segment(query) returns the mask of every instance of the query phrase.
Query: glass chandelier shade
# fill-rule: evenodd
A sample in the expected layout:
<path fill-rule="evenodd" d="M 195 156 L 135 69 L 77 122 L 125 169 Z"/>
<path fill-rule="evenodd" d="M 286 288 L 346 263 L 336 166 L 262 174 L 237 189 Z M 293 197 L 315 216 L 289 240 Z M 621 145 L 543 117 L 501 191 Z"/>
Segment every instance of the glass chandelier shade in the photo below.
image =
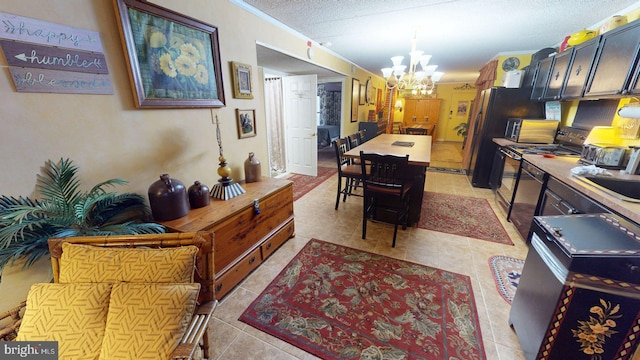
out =
<path fill-rule="evenodd" d="M 416 49 L 416 35 L 411 41 L 410 62 L 407 73 L 407 66 L 401 64 L 405 56 L 395 56 L 391 58 L 392 66 L 381 69 L 383 76 L 386 80 L 386 86 L 390 89 L 396 88 L 401 89 L 411 90 L 413 95 L 423 95 L 432 94 L 435 87 L 436 82 L 440 80 L 444 73 L 436 70 L 438 65 L 428 65 L 432 55 L 425 55 L 423 51 Z"/>

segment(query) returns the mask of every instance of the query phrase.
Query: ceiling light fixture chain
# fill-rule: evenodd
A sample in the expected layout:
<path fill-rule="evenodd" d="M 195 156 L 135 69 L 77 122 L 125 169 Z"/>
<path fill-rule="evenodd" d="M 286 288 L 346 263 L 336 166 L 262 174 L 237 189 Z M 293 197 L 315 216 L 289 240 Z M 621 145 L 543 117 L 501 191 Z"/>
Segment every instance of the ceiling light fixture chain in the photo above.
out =
<path fill-rule="evenodd" d="M 410 61 L 408 72 L 406 72 L 407 66 L 401 64 L 405 56 L 395 56 L 391 58 L 393 65 L 392 67 L 381 69 L 383 76 L 386 80 L 386 84 L 387 88 L 392 89 L 396 88 L 401 89 L 411 90 L 412 95 L 431 95 L 435 88 L 436 82 L 440 80 L 444 73 L 436 70 L 438 65 L 428 65 L 432 56 L 424 54 L 423 50 L 417 50 L 417 30 L 415 30 L 413 39 L 411 41 Z"/>

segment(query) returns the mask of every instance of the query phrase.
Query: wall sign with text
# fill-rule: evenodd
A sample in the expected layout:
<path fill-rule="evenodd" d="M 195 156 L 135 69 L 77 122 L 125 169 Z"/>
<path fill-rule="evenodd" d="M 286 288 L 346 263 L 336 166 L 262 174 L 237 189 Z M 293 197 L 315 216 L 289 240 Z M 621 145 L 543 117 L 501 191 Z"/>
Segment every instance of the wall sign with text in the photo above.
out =
<path fill-rule="evenodd" d="M 114 94 L 100 38 L 98 32 L 43 21 L 26 17 L 0 12 L 0 20 L 2 24 L 0 31 L 0 45 L 5 55 L 13 82 L 18 92 L 62 93 L 85 94 Z"/>

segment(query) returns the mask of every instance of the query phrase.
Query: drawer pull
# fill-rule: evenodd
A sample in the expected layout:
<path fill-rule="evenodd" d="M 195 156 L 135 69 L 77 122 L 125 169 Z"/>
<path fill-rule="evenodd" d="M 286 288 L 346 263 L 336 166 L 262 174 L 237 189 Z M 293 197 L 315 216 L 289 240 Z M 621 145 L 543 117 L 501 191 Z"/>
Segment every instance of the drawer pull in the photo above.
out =
<path fill-rule="evenodd" d="M 255 262 L 256 258 L 255 256 L 254 256 L 250 258 L 249 263 L 249 264 L 253 264 Z"/>
<path fill-rule="evenodd" d="M 222 283 L 218 284 L 215 288 L 215 292 L 219 292 L 222 288 L 223 284 Z"/>
<path fill-rule="evenodd" d="M 271 248 L 272 244 L 273 243 L 268 243 L 266 247 L 267 251 L 268 250 Z"/>
<path fill-rule="evenodd" d="M 631 264 L 627 264 L 627 266 L 630 272 L 635 273 L 636 273 L 640 271 L 640 266 L 635 265 Z"/>

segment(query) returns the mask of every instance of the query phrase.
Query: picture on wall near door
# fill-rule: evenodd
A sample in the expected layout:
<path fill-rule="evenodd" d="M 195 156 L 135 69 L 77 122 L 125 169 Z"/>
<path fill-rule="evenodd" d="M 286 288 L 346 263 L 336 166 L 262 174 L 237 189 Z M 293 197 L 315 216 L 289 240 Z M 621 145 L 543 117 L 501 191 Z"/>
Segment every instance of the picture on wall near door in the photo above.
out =
<path fill-rule="evenodd" d="M 360 84 L 359 95 L 359 105 L 365 105 L 366 101 L 366 92 L 365 85 Z"/>
<path fill-rule="evenodd" d="M 459 101 L 458 103 L 457 112 L 457 116 L 460 117 L 464 117 L 466 114 L 468 110 L 469 106 L 469 101 Z"/>
<path fill-rule="evenodd" d="M 358 109 L 360 93 L 360 83 L 358 79 L 353 78 L 352 81 L 352 90 L 351 113 L 351 122 L 357 122 L 358 120 Z"/>
<path fill-rule="evenodd" d="M 256 136 L 255 117 L 255 110 L 244 110 L 236 109 L 237 124 L 238 132 L 238 136 L 240 139 L 245 138 L 252 137 Z"/>
<path fill-rule="evenodd" d="M 127 57 L 133 91 L 137 108 L 179 108 L 210 107 L 215 108 L 225 106 L 222 78 L 217 27 L 199 21 L 145 1 L 135 0 L 116 0 L 118 21 L 125 53 Z"/>
<path fill-rule="evenodd" d="M 251 66 L 249 65 L 236 62 L 231 62 L 232 69 L 233 89 L 233 94 L 234 98 L 249 99 L 253 99 L 252 87 L 251 78 Z"/>

